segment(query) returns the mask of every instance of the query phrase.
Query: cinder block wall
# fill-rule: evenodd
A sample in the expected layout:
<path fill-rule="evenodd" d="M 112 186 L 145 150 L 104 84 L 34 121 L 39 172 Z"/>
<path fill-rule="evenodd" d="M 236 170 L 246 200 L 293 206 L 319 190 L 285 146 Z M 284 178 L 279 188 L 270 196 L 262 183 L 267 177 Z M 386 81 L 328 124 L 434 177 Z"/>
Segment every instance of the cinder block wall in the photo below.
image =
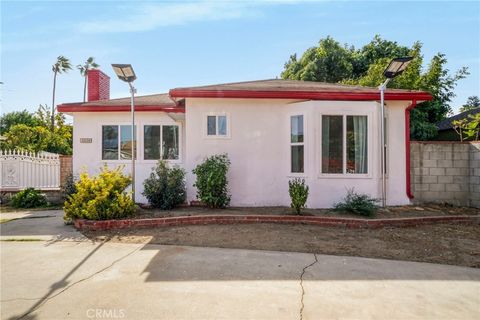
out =
<path fill-rule="evenodd" d="M 463 206 L 480 207 L 480 142 L 428 141 L 430 142 L 411 142 L 411 176 L 412 190 L 414 197 L 413 202 L 418 203 L 431 202 L 446 203 Z"/>
<path fill-rule="evenodd" d="M 73 171 L 72 156 L 62 155 L 60 155 L 60 186 L 64 186 L 66 179 Z"/>

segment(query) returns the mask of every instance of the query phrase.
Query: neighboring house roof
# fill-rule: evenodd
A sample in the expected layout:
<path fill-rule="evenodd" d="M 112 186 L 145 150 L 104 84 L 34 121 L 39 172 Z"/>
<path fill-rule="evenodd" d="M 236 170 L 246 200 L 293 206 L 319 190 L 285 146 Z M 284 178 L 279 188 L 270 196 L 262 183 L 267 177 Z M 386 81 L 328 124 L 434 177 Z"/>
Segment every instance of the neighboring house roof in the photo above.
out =
<path fill-rule="evenodd" d="M 480 107 L 478 108 L 472 109 L 453 116 L 443 120 L 437 123 L 436 125 L 439 131 L 453 129 L 452 125 L 452 121 L 465 119 L 466 118 L 470 115 L 474 115 L 478 113 L 480 113 Z"/>
<path fill-rule="evenodd" d="M 270 79 L 266 80 L 240 82 L 194 87 L 176 88 L 169 91 L 170 96 L 175 98 L 196 97 L 214 97 L 237 98 L 272 98 L 295 99 L 330 100 L 379 100 L 379 92 L 378 88 L 318 82 L 293 80 Z M 416 100 L 420 101 L 431 100 L 432 96 L 428 92 L 398 89 L 386 89 L 385 94 L 385 100 Z"/>
<path fill-rule="evenodd" d="M 378 88 L 307 81 L 272 79 L 267 80 L 240 82 L 194 87 L 179 88 L 171 89 L 168 94 L 159 94 L 135 97 L 135 106 L 136 111 L 184 112 L 185 110 L 182 99 L 187 97 L 216 98 L 253 98 L 286 99 L 331 100 L 360 101 L 370 101 L 381 100 Z M 57 109 L 61 112 L 85 112 L 130 111 L 130 97 L 118 99 L 102 100 L 86 102 L 60 104 Z M 428 92 L 398 89 L 386 89 L 385 94 L 385 100 L 409 100 L 418 102 L 431 100 L 432 96 Z"/>

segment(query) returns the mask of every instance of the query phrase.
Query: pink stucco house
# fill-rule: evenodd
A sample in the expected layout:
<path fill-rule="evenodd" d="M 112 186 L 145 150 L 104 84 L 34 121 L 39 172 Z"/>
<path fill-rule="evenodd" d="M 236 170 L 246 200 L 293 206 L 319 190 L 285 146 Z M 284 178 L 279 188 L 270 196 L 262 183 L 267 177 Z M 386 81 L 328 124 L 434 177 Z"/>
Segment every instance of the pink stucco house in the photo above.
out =
<path fill-rule="evenodd" d="M 187 175 L 187 200 L 195 200 L 194 177 L 191 170 L 207 156 L 227 152 L 231 162 L 229 181 L 232 206 L 289 206 L 288 181 L 293 177 L 303 177 L 311 189 L 307 205 L 311 208 L 329 207 L 344 196 L 348 187 L 380 199 L 381 195 L 381 176 L 379 136 L 380 130 L 380 96 L 377 88 L 310 82 L 274 79 L 172 89 L 167 93 L 136 97 L 136 133 L 137 137 L 136 198 L 138 202 L 147 202 L 141 194 L 143 180 L 147 178 L 159 158 L 185 168 Z M 130 98 L 109 99 L 109 77 L 99 70 L 91 70 L 88 75 L 88 102 L 58 105 L 58 111 L 74 116 L 73 170 L 78 173 L 83 168 L 94 174 L 105 163 L 109 166 L 125 164 L 125 172 L 129 173 L 131 155 Z M 410 204 L 409 161 L 409 112 L 420 102 L 433 99 L 428 92 L 388 89 L 385 94 L 386 106 L 386 155 L 387 205 Z"/>

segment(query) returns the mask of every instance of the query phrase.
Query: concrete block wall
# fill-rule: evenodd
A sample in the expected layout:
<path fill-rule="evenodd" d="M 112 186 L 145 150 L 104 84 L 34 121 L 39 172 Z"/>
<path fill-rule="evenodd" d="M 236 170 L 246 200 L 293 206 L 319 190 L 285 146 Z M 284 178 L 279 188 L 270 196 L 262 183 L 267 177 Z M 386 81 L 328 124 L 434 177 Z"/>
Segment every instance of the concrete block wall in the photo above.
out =
<path fill-rule="evenodd" d="M 72 156 L 62 155 L 60 155 L 60 186 L 64 186 L 65 183 L 67 178 L 71 173 L 72 175 L 73 169 Z"/>
<path fill-rule="evenodd" d="M 414 196 L 413 203 L 419 203 L 431 202 L 442 203 L 447 203 L 462 206 L 480 207 L 480 142 L 429 141 L 427 142 L 411 142 L 411 175 L 412 191 Z"/>

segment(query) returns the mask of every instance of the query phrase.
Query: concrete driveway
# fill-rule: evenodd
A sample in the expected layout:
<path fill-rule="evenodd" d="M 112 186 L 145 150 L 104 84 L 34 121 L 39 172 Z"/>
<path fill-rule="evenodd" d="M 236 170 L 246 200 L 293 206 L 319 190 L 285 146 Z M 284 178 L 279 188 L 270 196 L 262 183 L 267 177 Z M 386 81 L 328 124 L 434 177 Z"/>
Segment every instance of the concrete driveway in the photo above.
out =
<path fill-rule="evenodd" d="M 58 217 L 38 218 L 12 221 L 2 224 L 1 261 L 1 319 L 270 319 L 477 319 L 480 312 L 480 269 L 385 260 L 292 253 L 245 250 L 167 246 L 143 244 L 92 243 L 62 223 Z M 56 226 L 42 232 L 43 241 L 5 241 L 16 232 L 15 237 L 26 236 L 32 220 Z M 52 230 L 62 230 L 56 236 Z"/>

